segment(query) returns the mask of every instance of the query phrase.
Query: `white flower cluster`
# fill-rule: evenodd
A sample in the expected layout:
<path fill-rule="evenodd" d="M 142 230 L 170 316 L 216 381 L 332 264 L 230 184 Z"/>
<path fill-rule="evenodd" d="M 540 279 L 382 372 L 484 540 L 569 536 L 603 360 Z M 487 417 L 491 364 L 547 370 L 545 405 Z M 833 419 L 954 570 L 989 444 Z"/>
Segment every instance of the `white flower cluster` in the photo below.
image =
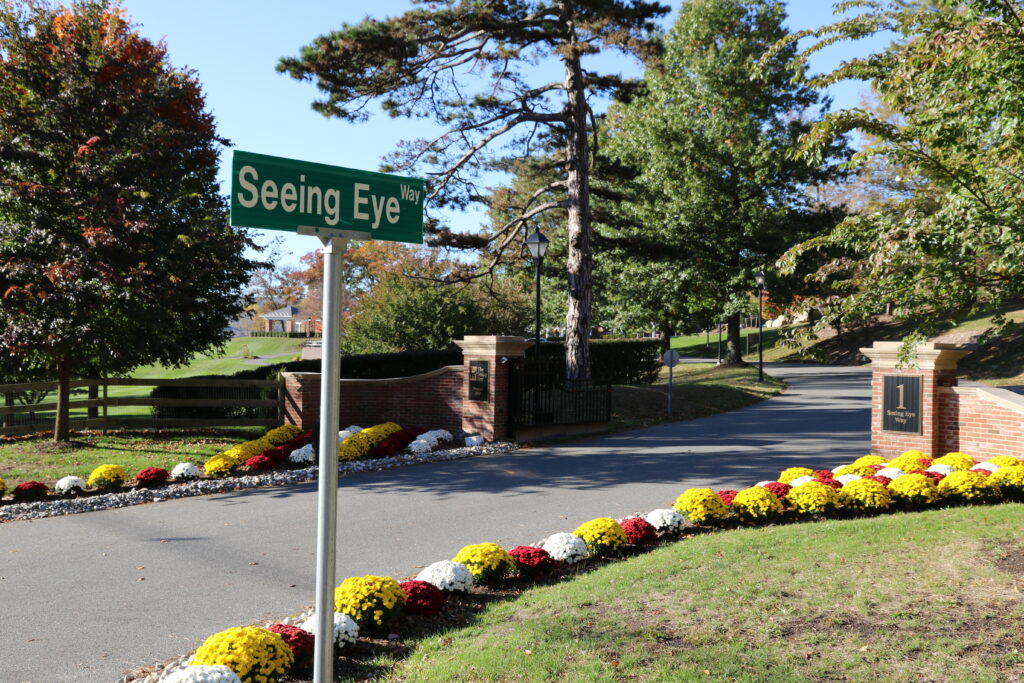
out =
<path fill-rule="evenodd" d="M 227 667 L 222 665 L 190 665 L 184 668 L 174 671 L 170 676 L 161 679 L 161 683 L 241 683 L 239 677 Z"/>
<path fill-rule="evenodd" d="M 447 430 L 441 429 L 426 432 L 422 434 L 407 447 L 412 453 L 417 454 L 427 453 L 432 451 L 437 447 L 440 442 L 452 441 L 452 435 Z"/>
<path fill-rule="evenodd" d="M 333 622 L 334 638 L 336 645 L 340 648 L 355 643 L 359 635 L 359 627 L 349 614 L 335 612 L 333 616 Z M 316 636 L 316 630 L 317 620 L 315 610 L 298 627 Z"/>
<path fill-rule="evenodd" d="M 313 444 L 308 444 L 291 452 L 288 457 L 289 462 L 297 464 L 309 464 L 315 461 L 315 456 Z"/>
<path fill-rule="evenodd" d="M 858 480 L 862 478 L 860 475 L 852 474 L 844 474 L 846 475 L 841 475 L 835 478 L 838 482 L 844 486 L 848 483 L 852 481 Z"/>
<path fill-rule="evenodd" d="M 876 472 L 876 476 L 880 476 L 885 477 L 890 479 L 894 479 L 905 474 L 903 470 L 893 467 L 886 467 Z"/>
<path fill-rule="evenodd" d="M 590 553 L 584 541 L 573 534 L 562 532 L 550 536 L 541 543 L 540 547 L 547 552 L 552 559 L 567 564 L 574 564 L 588 557 Z"/>
<path fill-rule="evenodd" d="M 772 480 L 765 480 L 757 483 L 756 486 L 761 487 L 766 487 L 768 484 L 773 483 L 778 483 Z"/>
<path fill-rule="evenodd" d="M 85 482 L 79 477 L 69 475 L 62 478 L 55 483 L 54 490 L 56 493 L 65 495 L 70 494 L 76 489 L 80 492 L 84 491 L 86 487 Z"/>
<path fill-rule="evenodd" d="M 977 464 L 970 468 L 971 471 L 985 470 L 991 473 L 996 471 L 1001 468 L 999 466 L 989 462 L 982 462 Z"/>
<path fill-rule="evenodd" d="M 430 583 L 440 590 L 450 592 L 467 592 L 473 585 L 473 576 L 465 564 L 444 560 L 431 564 L 425 568 L 416 576 L 416 580 Z"/>
<path fill-rule="evenodd" d="M 465 446 L 472 447 L 481 445 L 485 442 L 484 437 L 477 435 L 472 436 L 467 436 L 465 439 Z"/>
<path fill-rule="evenodd" d="M 344 440 L 361 431 L 363 431 L 362 427 L 354 425 L 350 425 L 343 430 L 339 431 L 338 436 L 338 444 L 342 443 Z"/>
<path fill-rule="evenodd" d="M 171 472 L 171 476 L 174 481 L 184 481 L 198 478 L 201 474 L 200 470 L 195 464 L 187 462 L 183 462 L 176 465 Z"/>
<path fill-rule="evenodd" d="M 815 477 L 808 475 L 798 477 L 790 482 L 790 485 L 794 488 L 808 482 L 813 481 Z"/>
<path fill-rule="evenodd" d="M 944 476 L 951 474 L 956 470 L 951 465 L 941 464 L 934 464 L 928 467 L 925 471 L 941 473 Z"/>
<path fill-rule="evenodd" d="M 684 523 L 684 518 L 679 512 L 671 508 L 664 508 L 662 509 L 656 509 L 647 514 L 645 521 L 654 526 L 657 531 L 664 533 L 677 533 L 681 530 Z"/>

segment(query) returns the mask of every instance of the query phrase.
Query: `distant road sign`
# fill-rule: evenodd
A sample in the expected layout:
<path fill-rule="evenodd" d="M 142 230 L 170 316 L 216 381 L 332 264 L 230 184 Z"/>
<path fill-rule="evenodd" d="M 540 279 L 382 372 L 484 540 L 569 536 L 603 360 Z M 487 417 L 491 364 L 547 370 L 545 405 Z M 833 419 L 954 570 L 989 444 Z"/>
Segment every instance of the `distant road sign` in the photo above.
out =
<path fill-rule="evenodd" d="M 671 349 L 663 354 L 663 361 L 666 366 L 672 368 L 676 366 L 680 361 L 680 355 L 675 349 Z"/>
<path fill-rule="evenodd" d="M 276 157 L 235 150 L 232 155 L 230 221 L 232 226 L 286 231 L 320 236 L 339 235 L 360 239 L 423 243 L 424 180 Z"/>

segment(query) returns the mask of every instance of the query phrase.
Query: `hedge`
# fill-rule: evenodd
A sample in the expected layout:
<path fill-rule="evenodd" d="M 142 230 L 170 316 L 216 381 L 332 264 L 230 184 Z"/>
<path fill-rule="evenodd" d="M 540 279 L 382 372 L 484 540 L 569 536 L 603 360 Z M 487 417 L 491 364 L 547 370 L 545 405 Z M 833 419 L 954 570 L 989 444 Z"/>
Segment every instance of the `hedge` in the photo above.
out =
<path fill-rule="evenodd" d="M 590 339 L 591 375 L 594 381 L 615 384 L 651 384 L 657 379 L 661 365 L 660 356 L 660 339 Z M 563 342 L 544 342 L 540 345 L 542 362 L 554 372 L 564 374 L 564 364 L 565 346 Z M 527 357 L 532 358 L 534 354 L 534 346 L 527 350 Z"/>

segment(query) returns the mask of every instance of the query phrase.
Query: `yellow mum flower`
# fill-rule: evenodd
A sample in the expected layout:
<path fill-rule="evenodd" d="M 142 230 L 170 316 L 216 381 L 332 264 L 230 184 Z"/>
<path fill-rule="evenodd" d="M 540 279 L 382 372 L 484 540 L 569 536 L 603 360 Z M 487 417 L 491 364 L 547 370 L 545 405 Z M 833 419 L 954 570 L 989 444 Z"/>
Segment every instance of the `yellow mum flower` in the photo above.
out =
<path fill-rule="evenodd" d="M 106 464 L 96 467 L 90 474 L 87 481 L 87 486 L 103 489 L 111 489 L 119 487 L 127 480 L 128 476 L 126 472 L 120 465 L 112 464 Z"/>
<path fill-rule="evenodd" d="M 231 669 L 243 683 L 273 683 L 280 680 L 288 673 L 294 662 L 293 652 L 280 635 L 255 626 L 231 628 L 208 637 L 196 652 L 190 664 L 212 666 L 221 665 Z"/>
<path fill-rule="evenodd" d="M 883 465 L 889 461 L 885 458 L 877 455 L 869 454 L 860 457 L 853 462 L 852 465 L 860 467 L 871 465 Z"/>
<path fill-rule="evenodd" d="M 628 539 L 620 524 L 611 518 L 603 517 L 591 520 L 581 525 L 572 533 L 584 541 L 592 555 L 596 556 L 618 554 L 628 543 Z"/>
<path fill-rule="evenodd" d="M 755 486 L 739 491 L 733 499 L 731 506 L 733 510 L 742 521 L 766 521 L 778 517 L 783 511 L 783 506 L 780 500 L 770 491 L 760 486 Z"/>
<path fill-rule="evenodd" d="M 711 488 L 691 488 L 683 492 L 675 501 L 674 508 L 695 524 L 702 524 L 724 518 L 728 513 L 728 508 L 719 496 Z"/>
<path fill-rule="evenodd" d="M 879 511 L 888 508 L 891 503 L 891 495 L 884 484 L 870 479 L 860 479 L 851 481 L 844 485 L 840 492 L 840 500 L 847 507 L 862 511 Z"/>
<path fill-rule="evenodd" d="M 818 515 L 833 512 L 839 504 L 839 493 L 832 487 L 817 481 L 809 481 L 795 487 L 788 492 L 786 498 L 794 510 L 802 514 Z"/>
<path fill-rule="evenodd" d="M 805 476 L 814 476 L 814 472 L 812 469 L 804 467 L 791 467 L 782 471 L 778 479 L 779 482 L 789 484 L 797 478 Z"/>
<path fill-rule="evenodd" d="M 938 499 L 938 490 L 933 479 L 923 474 L 911 473 L 897 477 L 890 482 L 888 489 L 893 501 L 914 506 L 931 504 Z"/>

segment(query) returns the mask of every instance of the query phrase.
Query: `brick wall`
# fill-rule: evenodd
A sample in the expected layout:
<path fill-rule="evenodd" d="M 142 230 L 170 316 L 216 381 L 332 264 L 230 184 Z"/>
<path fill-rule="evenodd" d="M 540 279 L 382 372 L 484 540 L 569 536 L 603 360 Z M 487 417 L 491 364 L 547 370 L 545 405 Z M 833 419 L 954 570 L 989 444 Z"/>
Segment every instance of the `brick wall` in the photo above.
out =
<path fill-rule="evenodd" d="M 986 458 L 998 455 L 1011 455 L 1024 458 L 1024 397 L 1005 390 L 992 387 L 971 387 L 946 388 L 941 391 L 940 419 L 941 427 L 940 452 L 962 451 L 976 457 Z"/>

